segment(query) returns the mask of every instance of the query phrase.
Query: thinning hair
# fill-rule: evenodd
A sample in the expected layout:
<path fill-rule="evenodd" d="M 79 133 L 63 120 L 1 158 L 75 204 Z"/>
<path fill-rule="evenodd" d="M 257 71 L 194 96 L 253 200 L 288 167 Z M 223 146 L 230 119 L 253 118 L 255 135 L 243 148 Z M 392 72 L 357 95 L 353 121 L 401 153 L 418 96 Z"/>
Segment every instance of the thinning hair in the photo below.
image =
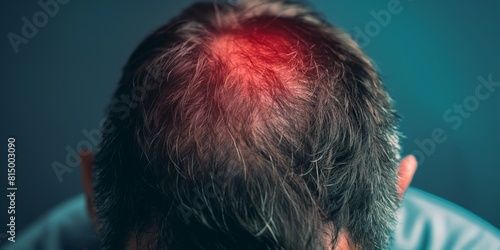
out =
<path fill-rule="evenodd" d="M 306 7 L 280 1 L 244 1 L 240 2 L 197 3 L 146 38 L 131 55 L 107 113 L 110 129 L 104 131 L 94 167 L 94 196 L 100 238 L 105 249 L 118 249 L 132 243 L 140 248 L 163 249 L 321 249 L 336 244 L 341 232 L 346 232 L 351 246 L 366 249 L 381 249 L 388 246 L 398 204 L 397 187 L 397 163 L 399 150 L 396 113 L 373 65 L 349 36 Z M 132 102 L 119 101 L 123 97 L 132 96 Z"/>

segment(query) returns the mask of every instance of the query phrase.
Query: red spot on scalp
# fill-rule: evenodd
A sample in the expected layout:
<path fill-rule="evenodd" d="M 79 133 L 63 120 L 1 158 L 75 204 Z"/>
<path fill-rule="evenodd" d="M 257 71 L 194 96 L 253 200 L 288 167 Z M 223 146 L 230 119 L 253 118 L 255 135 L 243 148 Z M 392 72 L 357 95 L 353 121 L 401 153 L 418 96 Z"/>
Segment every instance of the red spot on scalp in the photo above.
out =
<path fill-rule="evenodd" d="M 219 107 L 223 107 L 225 111 L 232 119 L 230 123 L 234 125 L 239 124 L 254 124 L 251 129 L 258 129 L 265 125 L 277 127 L 286 122 L 279 114 L 284 112 L 293 113 L 295 109 L 294 105 L 304 105 L 302 100 L 312 92 L 308 88 L 306 73 L 311 71 L 312 58 L 305 43 L 288 31 L 268 23 L 252 24 L 236 30 L 229 30 L 216 35 L 207 43 L 211 70 L 221 78 L 213 77 L 219 81 L 212 81 L 216 88 L 223 90 L 216 93 L 214 103 L 218 103 Z"/>
<path fill-rule="evenodd" d="M 251 94 L 256 91 L 261 92 L 262 90 L 273 91 L 277 89 L 289 88 L 300 77 L 299 73 L 303 71 L 304 65 L 299 42 L 282 34 L 274 34 L 270 32 L 257 31 L 249 28 L 250 29 L 238 32 L 229 32 L 225 34 L 221 34 L 212 40 L 210 47 L 215 59 L 218 60 L 232 78 L 237 80 L 242 87 Z"/>

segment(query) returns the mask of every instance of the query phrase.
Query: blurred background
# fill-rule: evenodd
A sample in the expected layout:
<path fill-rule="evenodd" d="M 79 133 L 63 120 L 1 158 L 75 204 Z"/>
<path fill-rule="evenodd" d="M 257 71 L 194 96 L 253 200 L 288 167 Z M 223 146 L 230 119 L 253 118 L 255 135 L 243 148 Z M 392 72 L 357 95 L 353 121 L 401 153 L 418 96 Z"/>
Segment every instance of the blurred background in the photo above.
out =
<path fill-rule="evenodd" d="M 500 1 L 440 1 L 382 0 L 376 1 L 318 0 L 307 2 L 330 21 L 351 33 L 375 62 L 402 118 L 401 129 L 406 136 L 403 142 L 403 154 L 415 154 L 421 164 L 413 181 L 414 186 L 447 199 L 475 213 L 495 226 L 500 227 L 500 109 Z M 0 186 L 7 187 L 7 137 L 16 137 L 17 168 L 16 229 L 18 236 L 27 226 L 59 203 L 82 192 L 80 170 L 73 153 L 86 144 L 97 150 L 87 133 L 97 129 L 119 79 L 122 67 L 133 50 L 143 38 L 194 1 L 112 1 L 89 1 L 65 0 L 17 1 L 4 1 L 0 11 L 1 90 L 0 155 Z M 0 203 L 0 226 L 7 223 L 7 208 L 6 189 L 2 188 Z M 53 168 L 67 172 L 57 175 Z"/>

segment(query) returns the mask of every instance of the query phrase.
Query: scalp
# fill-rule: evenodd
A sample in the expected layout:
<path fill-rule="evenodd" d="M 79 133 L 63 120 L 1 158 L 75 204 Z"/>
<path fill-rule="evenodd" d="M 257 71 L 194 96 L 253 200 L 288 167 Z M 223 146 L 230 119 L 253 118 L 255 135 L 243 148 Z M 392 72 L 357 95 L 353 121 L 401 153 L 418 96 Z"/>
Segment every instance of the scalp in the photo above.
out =
<path fill-rule="evenodd" d="M 225 108 L 238 107 L 237 112 L 250 111 L 244 116 L 255 118 L 250 122 L 255 127 L 251 129 L 261 129 L 265 126 L 284 126 L 285 119 L 282 114 L 293 115 L 292 111 L 310 96 L 311 88 L 308 84 L 308 75 L 313 68 L 313 60 L 310 45 L 291 31 L 281 28 L 291 26 L 290 20 L 284 19 L 260 17 L 247 20 L 241 23 L 239 27 L 225 30 L 214 36 L 208 41 L 209 64 L 212 68 L 211 72 L 221 72 L 220 90 L 224 93 L 221 97 Z M 233 115 L 238 116 L 238 114 L 228 114 Z"/>

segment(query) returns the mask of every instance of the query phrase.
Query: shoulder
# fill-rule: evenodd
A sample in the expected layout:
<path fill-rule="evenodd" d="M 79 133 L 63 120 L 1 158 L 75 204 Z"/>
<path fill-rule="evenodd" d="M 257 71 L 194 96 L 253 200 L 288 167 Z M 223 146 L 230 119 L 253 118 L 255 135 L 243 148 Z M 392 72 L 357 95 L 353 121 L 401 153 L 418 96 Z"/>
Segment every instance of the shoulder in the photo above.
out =
<path fill-rule="evenodd" d="M 500 249 L 500 231 L 480 218 L 468 211 L 450 202 L 420 190 L 414 188 L 410 188 L 405 195 L 402 205 L 399 212 L 398 225 L 394 235 L 393 243 L 394 249 L 477 249 L 485 250 L 492 249 L 496 250 Z"/>
<path fill-rule="evenodd" d="M 478 217 L 460 207 L 435 196 L 411 187 L 406 194 L 399 212 L 398 225 L 393 238 L 393 249 L 478 249 L 482 250 L 495 249 L 500 249 L 500 231 Z M 83 195 L 79 195 L 55 208 L 18 237 L 15 243 L 5 244 L 3 250 L 21 249 L 99 249 L 98 241 L 95 235 L 92 224 L 87 213 Z"/>
<path fill-rule="evenodd" d="M 31 226 L 19 234 L 15 242 L 6 242 L 3 246 L 2 250 L 33 249 L 49 249 L 53 250 L 64 249 L 98 249 L 98 241 L 93 229 L 92 223 L 86 211 L 85 200 L 83 195 L 79 195 L 61 204 L 42 217 Z"/>

